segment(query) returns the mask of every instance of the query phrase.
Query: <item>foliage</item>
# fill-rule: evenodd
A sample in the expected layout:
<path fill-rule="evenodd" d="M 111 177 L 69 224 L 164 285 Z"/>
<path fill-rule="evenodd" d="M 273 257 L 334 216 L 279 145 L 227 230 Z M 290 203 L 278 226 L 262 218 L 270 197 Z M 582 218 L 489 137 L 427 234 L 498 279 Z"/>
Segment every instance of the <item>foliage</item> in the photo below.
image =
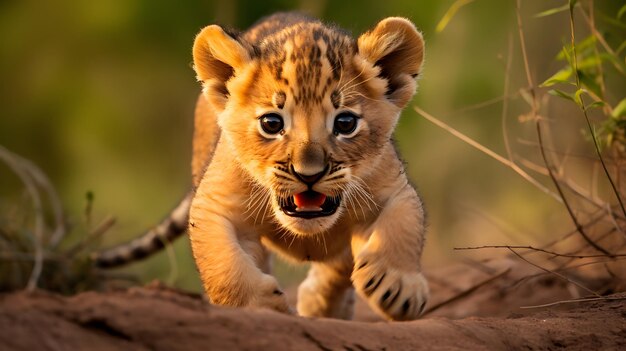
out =
<path fill-rule="evenodd" d="M 420 109 L 416 109 L 422 116 L 515 171 L 525 179 L 563 204 L 575 229 L 560 237 L 554 237 L 540 247 L 503 245 L 499 246 L 479 246 L 471 249 L 500 248 L 508 249 L 513 255 L 542 270 L 581 288 L 583 292 L 598 296 L 604 292 L 619 289 L 620 277 L 613 272 L 624 269 L 622 259 L 626 254 L 626 210 L 623 203 L 624 192 L 621 180 L 626 172 L 623 166 L 626 118 L 626 98 L 622 89 L 626 82 L 626 68 L 622 42 L 616 51 L 605 37 L 619 38 L 626 26 L 620 21 L 626 9 L 622 6 L 612 17 L 602 16 L 603 30 L 599 30 L 596 23 L 597 9 L 593 0 L 582 1 L 570 0 L 561 6 L 541 11 L 533 17 L 540 18 L 568 13 L 569 37 L 555 58 L 563 66 L 537 86 L 534 81 L 521 9 L 522 0 L 517 0 L 516 12 L 521 53 L 527 85 L 518 91 L 530 109 L 520 121 L 534 121 L 538 149 L 543 165 L 537 164 L 512 152 L 505 129 L 504 133 L 508 159 L 491 150 Z M 567 151 L 560 150 L 556 138 L 563 123 L 570 123 L 574 115 L 584 121 L 588 138 L 566 137 L 570 144 L 586 142 L 591 145 L 596 155 L 575 161 L 586 165 L 585 174 L 600 168 L 604 171 L 604 178 L 594 177 L 588 186 L 579 184 L 581 170 L 571 166 L 573 156 Z M 592 267 L 600 267 L 591 270 L 594 275 L 604 277 L 609 282 L 600 293 L 576 282 L 560 272 L 576 271 L 579 276 Z M 572 105 L 578 113 L 568 116 L 562 111 L 548 108 L 553 99 L 560 99 Z M 549 178 L 557 192 L 549 190 L 517 163 Z M 507 75 L 503 99 L 502 126 L 506 126 L 507 105 L 510 98 L 507 94 L 509 79 Z M 578 17 L 586 22 L 586 36 L 581 40 L 577 40 Z M 537 254 L 548 254 L 548 259 L 537 264 L 522 255 Z M 568 254 L 547 250 L 555 247 L 565 248 Z M 607 191 L 599 192 L 597 187 L 610 184 Z M 599 137 L 603 138 L 605 149 L 602 153 Z M 511 62 L 509 58 L 506 70 L 508 76 Z M 617 36 L 610 31 L 618 26 Z M 513 53 L 509 47 L 509 56 Z M 600 125 L 600 133 L 596 132 Z M 580 264 L 581 259 L 587 260 Z"/>

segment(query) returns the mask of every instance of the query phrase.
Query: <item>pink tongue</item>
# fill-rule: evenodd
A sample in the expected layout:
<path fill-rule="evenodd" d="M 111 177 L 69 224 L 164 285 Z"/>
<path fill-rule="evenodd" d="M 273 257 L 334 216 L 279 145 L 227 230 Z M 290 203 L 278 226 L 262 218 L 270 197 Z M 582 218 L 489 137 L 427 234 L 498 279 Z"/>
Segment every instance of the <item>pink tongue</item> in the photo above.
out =
<path fill-rule="evenodd" d="M 320 208 L 326 199 L 326 195 L 313 191 L 304 191 L 306 192 L 299 193 L 294 195 L 294 201 L 296 206 L 300 208 Z"/>

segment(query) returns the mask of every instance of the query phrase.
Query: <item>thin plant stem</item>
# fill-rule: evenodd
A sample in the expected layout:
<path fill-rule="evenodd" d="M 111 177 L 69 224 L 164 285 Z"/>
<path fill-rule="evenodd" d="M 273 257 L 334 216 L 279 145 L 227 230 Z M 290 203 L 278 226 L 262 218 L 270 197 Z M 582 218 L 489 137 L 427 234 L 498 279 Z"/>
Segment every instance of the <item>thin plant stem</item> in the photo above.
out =
<path fill-rule="evenodd" d="M 537 118 L 536 123 L 536 128 L 538 139 L 540 146 L 540 151 L 550 178 L 555 186 L 572 221 L 580 234 L 587 243 L 597 250 L 607 255 L 611 255 L 608 251 L 600 246 L 596 243 L 589 237 L 585 231 L 583 226 L 579 222 L 571 207 L 568 202 L 562 189 L 559 182 L 555 176 L 550 165 L 545 151 L 543 147 L 543 144 L 541 128 L 541 120 Z"/>
<path fill-rule="evenodd" d="M 520 309 L 525 309 L 542 308 L 554 306 L 562 304 L 571 303 L 587 302 L 604 301 L 625 300 L 626 296 L 620 296 L 612 297 L 610 296 L 606 297 L 602 297 L 585 298 L 568 300 L 556 301 L 556 302 L 539 305 L 527 306 L 521 306 Z"/>
<path fill-rule="evenodd" d="M 507 126 L 506 119 L 508 112 L 508 99 L 504 98 L 502 106 L 501 119 L 503 134 L 503 138 L 505 147 L 509 160 L 513 163 L 513 158 L 508 136 L 507 131 Z M 509 88 L 510 72 L 512 64 L 513 50 L 513 42 L 512 35 L 513 34 L 509 33 L 508 44 L 507 56 L 505 69 L 504 90 L 504 97 L 507 97 L 509 93 Z"/>
<path fill-rule="evenodd" d="M 530 67 L 525 42 L 524 33 L 522 25 L 520 0 L 516 0 L 516 11 L 518 30 L 522 55 L 530 93 L 532 97 L 532 111 L 533 117 L 536 123 L 536 127 L 541 154 L 550 177 L 557 190 L 562 201 L 567 210 L 569 215 L 578 231 L 585 241 L 598 250 L 606 254 L 609 254 L 609 252 L 594 242 L 586 233 L 573 212 L 562 190 L 560 185 L 553 172 L 548 162 L 543 143 L 540 120 L 538 114 L 538 110 L 537 99 L 534 87 L 534 83 L 530 71 Z M 577 86 L 579 83 L 577 75 Z"/>
<path fill-rule="evenodd" d="M 448 299 L 445 300 L 433 306 L 423 313 L 422 317 L 426 315 L 430 314 L 441 308 L 445 306 L 461 299 L 468 296 L 481 287 L 486 285 L 503 276 L 510 272 L 511 268 L 509 267 L 500 272 L 489 277 L 475 284 L 469 288 L 462 291 Z"/>
<path fill-rule="evenodd" d="M 506 158 L 498 154 L 460 132 L 443 122 L 416 106 L 414 106 L 415 111 L 430 122 L 447 131 L 454 136 L 484 153 L 506 166 L 510 168 L 536 187 L 540 190 L 556 200 L 557 201 L 562 203 L 562 199 L 558 195 L 551 191 L 521 168 L 517 164 Z"/>
<path fill-rule="evenodd" d="M 560 253 L 553 251 L 526 245 L 485 245 L 487 246 L 465 247 L 454 248 L 454 250 L 470 250 L 493 249 L 521 249 L 528 250 L 532 252 L 536 252 L 545 253 L 551 255 L 555 257 L 562 257 L 578 259 L 593 258 L 620 257 L 626 257 L 626 253 L 622 253 L 610 255 L 602 254 L 587 255 L 575 254 L 566 254 Z"/>
<path fill-rule="evenodd" d="M 582 94 L 580 94 L 580 107 L 584 115 L 587 126 L 591 135 L 596 153 L 601 163 L 603 169 L 608 180 L 617 199 L 624 216 L 626 216 L 626 208 L 625 208 L 618 190 L 603 159 L 595 133 L 587 113 Z M 579 91 L 581 89 L 580 78 L 578 72 L 578 66 L 575 42 L 575 32 L 573 12 L 573 8 L 570 6 L 570 21 L 571 43 L 573 52 L 574 72 L 576 82 L 576 86 Z"/>
<path fill-rule="evenodd" d="M 511 248 L 509 248 L 509 252 L 510 251 L 515 255 L 522 260 L 535 267 L 548 273 L 550 273 L 570 283 L 575 285 L 584 290 L 596 296 L 600 297 L 600 295 L 594 291 L 575 281 L 574 281 L 559 273 L 543 267 L 528 260 Z"/>

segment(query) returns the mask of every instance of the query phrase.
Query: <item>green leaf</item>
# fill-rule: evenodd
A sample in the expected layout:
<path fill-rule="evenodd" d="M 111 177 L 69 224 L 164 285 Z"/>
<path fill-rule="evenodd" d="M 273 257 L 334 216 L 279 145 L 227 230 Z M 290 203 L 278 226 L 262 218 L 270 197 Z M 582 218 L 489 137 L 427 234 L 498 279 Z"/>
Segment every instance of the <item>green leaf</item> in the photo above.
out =
<path fill-rule="evenodd" d="M 601 60 L 602 59 L 598 56 L 592 56 L 594 57 L 589 57 L 578 61 L 577 64 L 577 68 L 580 70 L 588 69 L 589 68 L 596 67 L 600 64 Z"/>
<path fill-rule="evenodd" d="M 626 12 L 626 5 L 623 5 L 618 12 L 617 17 L 618 19 L 622 19 L 621 18 Z"/>
<path fill-rule="evenodd" d="M 448 9 L 442 18 L 437 25 L 435 30 L 439 33 L 443 31 L 446 27 L 452 18 L 453 18 L 460 8 L 474 1 L 475 0 L 456 0 Z"/>
<path fill-rule="evenodd" d="M 626 116 L 626 98 L 623 98 L 613 109 L 612 114 L 611 114 L 613 118 L 618 119 L 618 118 Z"/>
<path fill-rule="evenodd" d="M 540 12 L 540 13 L 534 15 L 533 17 L 537 18 L 546 17 L 555 14 L 565 11 L 567 11 L 569 8 L 569 4 L 566 4 L 566 5 Z"/>
<path fill-rule="evenodd" d="M 586 109 L 599 108 L 600 108 L 606 105 L 606 103 L 602 101 L 596 101 L 592 103 L 588 105 L 587 105 Z"/>
<path fill-rule="evenodd" d="M 614 134 L 612 133 L 611 133 L 607 135 L 606 140 L 607 147 L 611 145 L 613 141 Z"/>
<path fill-rule="evenodd" d="M 609 53 L 600 53 L 602 54 L 598 54 L 603 61 L 607 61 L 613 64 L 614 66 L 619 67 L 626 70 L 626 66 L 624 66 L 621 60 L 616 56 Z"/>
<path fill-rule="evenodd" d="M 626 24 L 618 19 L 617 20 L 615 16 L 610 16 L 606 14 L 599 10 L 596 11 L 596 16 L 602 20 L 602 21 L 617 27 L 619 28 L 626 29 Z"/>
<path fill-rule="evenodd" d="M 626 48 L 626 41 L 624 41 L 624 43 L 623 41 L 617 49 L 616 49 L 615 53 L 619 55 L 624 48 Z"/>
<path fill-rule="evenodd" d="M 588 50 L 593 48 L 597 40 L 594 35 L 590 35 L 576 44 L 576 48 L 578 55 Z M 555 59 L 560 60 L 566 60 L 570 61 L 570 57 L 573 52 L 571 45 L 566 43 L 561 51 L 560 50 Z"/>
<path fill-rule="evenodd" d="M 574 95 L 574 100 L 576 103 L 580 108 L 584 108 L 584 104 L 582 100 L 582 94 L 587 93 L 587 92 L 585 89 L 581 88 L 577 90 Z"/>
<path fill-rule="evenodd" d="M 582 71 L 578 71 L 579 80 L 588 90 L 592 92 L 597 96 L 601 98 L 605 98 L 602 95 L 602 91 L 600 86 L 598 82 L 598 75 L 592 74 L 588 74 Z"/>
<path fill-rule="evenodd" d="M 574 97 L 573 95 L 557 89 L 553 89 L 548 91 L 549 94 L 555 96 L 559 97 L 575 102 Z"/>
<path fill-rule="evenodd" d="M 556 59 L 560 61 L 567 60 L 568 62 L 570 61 L 569 59 L 571 55 L 571 46 L 565 44 L 561 50 L 559 52 L 556 57 Z"/>
<path fill-rule="evenodd" d="M 559 71 L 552 76 L 550 77 L 546 80 L 539 86 L 544 87 L 549 87 L 556 84 L 561 83 L 569 83 L 569 79 L 572 75 L 572 70 L 568 67 Z"/>

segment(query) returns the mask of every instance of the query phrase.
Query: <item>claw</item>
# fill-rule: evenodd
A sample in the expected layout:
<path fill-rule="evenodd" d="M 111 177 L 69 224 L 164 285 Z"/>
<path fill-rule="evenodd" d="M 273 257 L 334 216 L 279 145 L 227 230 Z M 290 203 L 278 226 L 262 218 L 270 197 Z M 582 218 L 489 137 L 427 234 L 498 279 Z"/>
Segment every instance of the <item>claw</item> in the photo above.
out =
<path fill-rule="evenodd" d="M 384 279 L 386 275 L 386 273 L 383 273 L 381 277 L 377 282 L 375 285 L 370 288 L 369 288 L 372 283 L 374 278 L 370 279 L 366 285 L 363 289 L 363 293 L 364 292 L 368 295 L 369 295 L 375 291 L 377 289 Z"/>
<path fill-rule="evenodd" d="M 410 299 L 406 299 L 402 306 L 403 315 L 406 315 L 408 312 L 411 306 L 411 304 Z"/>
<path fill-rule="evenodd" d="M 402 282 L 400 281 L 399 283 L 400 285 L 395 294 L 388 302 L 385 306 L 382 307 L 387 308 L 388 308 L 393 305 L 400 295 L 400 294 L 402 290 Z M 384 298 L 381 302 L 381 306 L 383 304 L 384 300 Z"/>
<path fill-rule="evenodd" d="M 426 301 L 425 301 L 423 302 L 422 302 L 421 306 L 420 306 L 418 315 L 421 315 L 423 312 L 426 305 Z"/>
<path fill-rule="evenodd" d="M 385 302 L 384 301 L 391 295 L 391 291 L 389 288 L 383 295 L 381 299 L 381 304 Z"/>

